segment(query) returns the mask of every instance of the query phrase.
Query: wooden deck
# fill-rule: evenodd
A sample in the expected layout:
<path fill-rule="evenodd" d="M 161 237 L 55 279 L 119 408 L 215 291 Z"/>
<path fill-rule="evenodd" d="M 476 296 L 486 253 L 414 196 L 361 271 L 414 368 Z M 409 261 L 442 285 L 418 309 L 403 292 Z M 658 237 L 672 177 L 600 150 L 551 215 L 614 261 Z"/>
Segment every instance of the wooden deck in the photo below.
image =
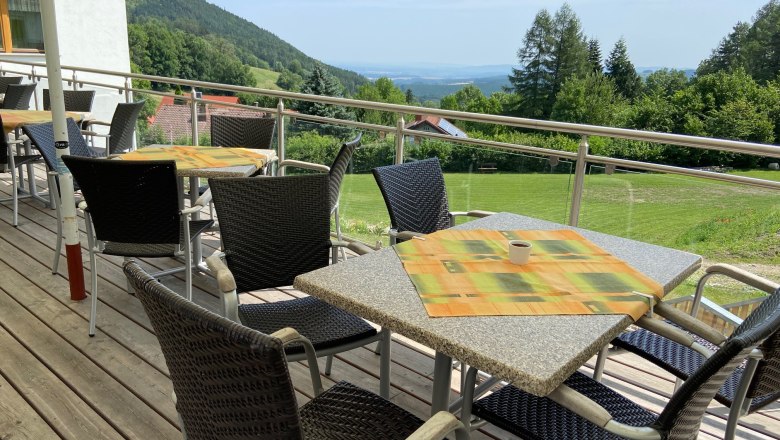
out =
<path fill-rule="evenodd" d="M 75 439 L 124 438 L 156 439 L 181 438 L 176 413 L 170 398 L 172 389 L 163 357 L 140 303 L 126 292 L 120 259 L 102 257 L 99 264 L 100 302 L 98 308 L 98 334 L 92 339 L 87 334 L 89 302 L 70 302 L 64 257 L 56 276 L 49 271 L 55 239 L 56 221 L 54 213 L 37 201 L 21 201 L 18 229 L 11 226 L 11 202 L 0 205 L 0 439 Z M 429 411 L 433 364 L 432 351 L 397 336 L 394 340 L 391 397 L 394 402 L 421 417 L 427 417 Z M 632 356 L 620 354 L 607 363 L 606 382 L 652 409 L 659 409 L 674 387 L 670 376 Z M 344 379 L 374 391 L 378 390 L 378 357 L 368 348 L 361 348 L 338 356 L 331 377 L 323 377 L 326 387 L 335 381 Z M 780 439 L 780 406 L 776 403 L 768 409 L 742 419 L 738 437 L 748 439 Z M 726 408 L 714 403 L 707 414 L 700 439 L 721 438 L 725 424 Z M 216 310 L 215 283 L 208 276 L 195 276 L 194 301 L 208 308 Z M 295 362 L 290 368 L 301 405 L 312 396 L 305 365 Z M 242 301 L 271 301 L 302 295 L 291 289 L 279 289 L 246 296 Z M 474 438 L 514 438 L 498 428 L 488 427 L 474 434 Z M 177 264 L 167 258 L 144 261 L 148 270 L 164 269 Z M 184 290 L 181 277 L 165 277 L 162 282 L 176 290 Z M 0 198 L 10 194 L 9 178 L 6 173 L 0 179 Z M 218 244 L 217 236 L 208 236 L 203 240 L 209 254 Z"/>

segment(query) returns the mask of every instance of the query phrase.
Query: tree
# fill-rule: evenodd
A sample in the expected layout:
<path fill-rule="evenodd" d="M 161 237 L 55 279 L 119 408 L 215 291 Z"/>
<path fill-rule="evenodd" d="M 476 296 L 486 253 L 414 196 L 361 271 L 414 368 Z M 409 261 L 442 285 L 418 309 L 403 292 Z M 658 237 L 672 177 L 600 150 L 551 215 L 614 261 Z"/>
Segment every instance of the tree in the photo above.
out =
<path fill-rule="evenodd" d="M 591 67 L 592 71 L 596 73 L 604 73 L 604 67 L 602 63 L 602 55 L 599 42 L 595 38 L 591 38 L 588 42 L 588 62 Z"/>
<path fill-rule="evenodd" d="M 523 47 L 518 49 L 517 56 L 521 68 L 512 70 L 513 74 L 509 76 L 509 80 L 512 85 L 514 92 L 520 96 L 520 106 L 518 113 L 522 116 L 534 118 L 545 118 L 548 114 L 547 108 L 549 101 L 549 97 L 552 92 L 552 78 L 550 57 L 553 49 L 553 29 L 552 19 L 547 10 L 543 9 L 537 14 L 531 27 L 525 34 Z"/>
<path fill-rule="evenodd" d="M 296 92 L 300 91 L 303 85 L 304 81 L 301 76 L 286 69 L 284 69 L 280 74 L 277 79 L 276 84 L 283 89 L 289 91 Z"/>
<path fill-rule="evenodd" d="M 681 70 L 663 68 L 652 72 L 646 79 L 644 93 L 647 95 L 659 94 L 663 96 L 670 97 L 676 92 L 685 88 L 688 83 L 688 78 L 685 72 Z"/>
<path fill-rule="evenodd" d="M 524 39 L 524 46 L 517 51 L 521 69 L 514 69 L 509 79 L 515 92 L 521 97 L 518 113 L 522 116 L 545 119 L 549 118 L 556 95 L 565 81 L 571 77 L 583 76 L 589 71 L 587 43 L 581 29 L 580 21 L 568 4 L 564 4 L 552 18 L 546 10 L 539 11 L 531 27 L 527 32 Z"/>
<path fill-rule="evenodd" d="M 559 121 L 581 123 L 595 125 L 614 125 L 615 117 L 618 112 L 618 107 L 623 105 L 623 100 L 616 92 L 615 84 L 602 73 L 592 72 L 580 78 L 573 77 L 566 81 L 558 95 L 550 118 Z"/>
<path fill-rule="evenodd" d="M 377 79 L 374 83 L 365 84 L 359 87 L 355 98 L 361 100 L 397 104 L 406 104 L 406 94 L 397 87 L 394 84 L 389 78 L 383 77 Z M 363 122 L 386 125 L 394 125 L 397 117 L 395 114 L 376 110 L 358 109 L 357 112 L 358 119 Z"/>
<path fill-rule="evenodd" d="M 341 97 L 343 93 L 343 88 L 337 78 L 329 73 L 322 65 L 316 65 L 304 84 L 301 93 L 325 96 Z M 342 106 L 328 104 L 308 101 L 298 101 L 296 107 L 301 113 L 331 118 L 351 120 L 354 119 L 354 115 L 349 110 Z M 326 132 L 339 132 L 339 129 L 325 129 Z"/>
<path fill-rule="evenodd" d="M 748 40 L 748 35 L 751 27 L 748 23 L 742 22 L 738 22 L 734 27 L 731 33 L 720 41 L 718 48 L 714 49 L 711 55 L 708 59 L 702 61 L 697 69 L 697 76 L 702 76 L 724 70 L 731 71 L 740 66 L 744 67 L 746 63 L 746 59 L 745 47 Z"/>
<path fill-rule="evenodd" d="M 417 103 L 417 99 L 414 94 L 411 88 L 407 88 L 405 94 L 405 100 L 407 104 L 412 105 L 416 104 Z"/>
<path fill-rule="evenodd" d="M 642 82 L 627 54 L 627 47 L 624 39 L 620 38 L 616 43 L 606 62 L 606 75 L 614 81 L 618 92 L 626 98 L 632 101 L 638 96 L 641 91 Z"/>

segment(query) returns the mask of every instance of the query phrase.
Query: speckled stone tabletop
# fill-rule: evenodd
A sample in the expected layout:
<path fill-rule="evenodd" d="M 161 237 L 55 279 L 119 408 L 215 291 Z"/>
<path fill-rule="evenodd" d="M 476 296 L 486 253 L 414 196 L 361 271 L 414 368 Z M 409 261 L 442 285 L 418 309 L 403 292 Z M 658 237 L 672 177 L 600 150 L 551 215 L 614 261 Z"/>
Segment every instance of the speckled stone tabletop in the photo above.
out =
<path fill-rule="evenodd" d="M 550 392 L 632 322 L 626 315 L 457 317 L 451 318 L 429 318 L 415 289 L 393 249 L 387 248 L 382 250 L 299 276 L 293 285 L 298 289 L 390 329 L 449 356 L 494 375 L 534 394 L 542 396 Z M 701 265 L 701 256 L 680 251 L 509 213 L 501 213 L 461 225 L 458 229 L 574 229 L 593 242 L 660 283 L 668 293 Z"/>

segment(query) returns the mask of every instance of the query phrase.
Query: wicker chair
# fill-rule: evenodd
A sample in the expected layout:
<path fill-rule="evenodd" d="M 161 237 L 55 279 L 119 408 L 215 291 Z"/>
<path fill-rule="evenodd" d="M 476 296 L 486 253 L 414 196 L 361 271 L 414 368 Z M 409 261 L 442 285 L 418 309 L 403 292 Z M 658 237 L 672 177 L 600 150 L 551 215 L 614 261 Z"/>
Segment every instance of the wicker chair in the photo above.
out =
<path fill-rule="evenodd" d="M 545 397 L 535 396 L 509 385 L 473 404 L 473 415 L 524 438 L 533 439 L 566 439 L 570 438 L 611 439 L 619 438 L 685 440 L 697 438 L 704 413 L 718 390 L 737 367 L 748 357 L 756 356 L 758 352 L 755 348 L 780 330 L 780 295 L 773 295 L 763 302 L 734 332 L 711 357 L 706 360 L 672 396 L 659 415 L 646 410 L 637 404 L 602 384 L 578 372 L 569 377 L 563 384 Z M 708 328 L 698 321 L 666 304 L 660 303 L 654 310 L 677 324 L 692 331 Z M 658 329 L 662 328 L 671 334 L 684 333 L 676 327 L 644 316 L 636 324 Z M 469 371 L 463 400 L 470 403 L 476 371 Z M 463 418 L 468 422 L 472 411 L 470 405 L 464 405 Z"/>
<path fill-rule="evenodd" d="M 455 216 L 485 217 L 493 213 L 486 211 L 450 212 L 447 197 L 445 184 L 441 168 L 437 158 L 423 160 L 375 168 L 372 171 L 383 196 L 391 222 L 390 238 L 393 245 L 397 240 L 405 240 L 412 236 L 430 233 L 453 226 Z"/>
<path fill-rule="evenodd" d="M 24 77 L 18 76 L 0 76 L 0 95 L 5 95 L 8 84 L 20 84 L 23 78 Z M 0 106 L 2 106 L 3 99 L 0 99 Z"/>
<path fill-rule="evenodd" d="M 257 304 L 238 304 L 237 293 L 291 285 L 296 276 L 328 265 L 329 252 L 337 253 L 330 238 L 329 209 L 329 177 L 322 173 L 301 176 L 249 178 L 208 179 L 218 217 L 226 265 L 218 255 L 209 256 L 207 263 L 216 276 L 223 301 L 223 311 L 228 318 L 265 333 L 271 333 L 288 326 L 298 329 L 302 335 L 311 340 L 319 356 L 329 356 L 326 366 L 326 373 L 330 374 L 331 354 L 356 348 L 375 341 L 380 344 L 380 396 L 389 396 L 390 340 L 389 330 L 378 331 L 361 318 L 312 297 Z M 300 345 L 293 345 L 285 349 L 290 359 L 301 359 L 304 351 Z"/>
<path fill-rule="evenodd" d="M 183 249 L 186 292 L 186 299 L 192 300 L 192 269 L 191 240 L 214 223 L 210 220 L 188 220 L 191 214 L 200 211 L 209 200 L 200 200 L 189 208 L 180 210 L 175 161 L 132 161 L 110 160 L 72 156 L 63 156 L 63 160 L 81 189 L 85 201 L 79 204 L 84 209 L 90 259 L 91 281 L 91 309 L 89 329 L 90 337 L 95 335 L 97 296 L 97 253 L 127 257 L 181 257 Z M 170 270 L 163 273 L 171 274 Z"/>
<path fill-rule="evenodd" d="M 145 103 L 145 99 L 131 103 L 118 103 L 112 118 L 111 122 L 92 120 L 84 121 L 83 126 L 84 129 L 83 134 L 93 139 L 92 147 L 98 155 L 106 156 L 124 153 L 132 149 L 137 120 Z M 94 137 L 107 137 L 107 141 L 108 148 L 94 147 Z M 93 125 L 110 126 L 108 135 L 98 133 L 92 130 Z"/>
<path fill-rule="evenodd" d="M 41 154 L 48 170 L 47 177 L 50 198 L 57 214 L 57 240 L 52 267 L 52 274 L 57 273 L 62 245 L 62 223 L 61 200 L 59 192 L 59 183 L 56 168 L 57 161 L 53 126 L 51 122 L 41 124 L 33 124 L 22 126 L 23 133 L 27 136 L 31 143 Z M 73 119 L 67 118 L 66 123 L 68 135 L 70 155 L 81 157 L 95 157 L 96 153 L 88 146 L 80 131 L 78 124 Z M 78 183 L 74 181 L 74 191 L 80 191 Z"/>
<path fill-rule="evenodd" d="M 717 393 L 714 399 L 730 408 L 724 439 L 734 439 L 738 420 L 742 416 L 752 413 L 780 399 L 780 332 L 776 332 L 759 347 L 760 356 L 751 356 L 746 364 L 738 366 Z M 650 361 L 681 379 L 686 380 L 693 375 L 727 338 L 710 328 L 705 339 L 691 334 L 667 334 L 663 335 L 644 329 L 624 333 L 611 342 L 614 346 L 624 349 Z M 706 281 L 715 275 L 724 275 L 770 294 L 777 295 L 779 285 L 740 269 L 726 264 L 720 264 L 707 267 L 707 272 L 699 282 L 694 299 L 694 311 L 698 308 Z M 604 362 L 597 362 L 598 367 L 594 377 L 599 377 Z"/>
<path fill-rule="evenodd" d="M 28 110 L 30 106 L 30 101 L 37 85 L 36 83 L 31 83 L 29 84 L 10 84 L 7 86 L 2 105 L 2 109 L 17 110 Z"/>
<path fill-rule="evenodd" d="M 186 301 L 143 271 L 136 263 L 131 261 L 125 264 L 124 271 L 149 317 L 163 352 L 173 384 L 175 402 L 185 436 L 188 440 L 210 439 L 380 439 L 412 438 L 417 439 L 440 439 L 454 430 L 458 440 L 468 439 L 468 433 L 450 413 L 440 412 L 423 425 L 422 421 L 399 407 L 380 397 L 346 382 L 339 382 L 324 393 L 312 344 L 289 327 L 268 335 L 248 328 L 208 311 L 193 303 Z M 315 397 L 299 410 L 285 357 L 285 347 L 292 342 L 304 347 L 309 365 Z"/>
<path fill-rule="evenodd" d="M 41 155 L 21 155 L 17 153 L 16 147 L 24 142 L 21 140 L 9 140 L 7 134 L 3 133 L 0 137 L 0 165 L 6 168 L 11 175 L 12 197 L 0 200 L 0 202 L 13 201 L 13 218 L 12 223 L 14 227 L 18 226 L 18 199 L 25 197 L 30 197 L 30 195 L 20 196 L 19 191 L 17 177 L 17 172 L 20 171 L 22 166 L 28 165 L 40 160 Z M 0 126 L 3 120 L 0 116 Z"/>
<path fill-rule="evenodd" d="M 80 90 L 76 91 L 72 90 L 64 90 L 63 93 L 65 109 L 67 111 L 88 112 L 92 111 L 93 102 L 95 94 L 95 90 Z M 50 102 L 49 89 L 43 89 L 43 110 L 50 110 L 51 107 Z"/>
<path fill-rule="evenodd" d="M 355 151 L 359 148 L 361 141 L 360 133 L 355 139 L 342 145 L 331 166 L 294 160 L 285 160 L 279 163 L 279 168 L 293 167 L 325 172 L 329 174 L 329 199 L 331 212 L 334 217 L 337 239 L 342 241 L 339 212 L 339 202 L 341 185 L 348 166 Z"/>
<path fill-rule="evenodd" d="M 219 115 L 213 115 L 211 118 L 211 125 L 210 132 L 212 145 L 224 147 L 238 147 L 258 149 L 270 149 L 272 145 L 276 123 L 275 118 L 264 117 L 260 118 Z"/>

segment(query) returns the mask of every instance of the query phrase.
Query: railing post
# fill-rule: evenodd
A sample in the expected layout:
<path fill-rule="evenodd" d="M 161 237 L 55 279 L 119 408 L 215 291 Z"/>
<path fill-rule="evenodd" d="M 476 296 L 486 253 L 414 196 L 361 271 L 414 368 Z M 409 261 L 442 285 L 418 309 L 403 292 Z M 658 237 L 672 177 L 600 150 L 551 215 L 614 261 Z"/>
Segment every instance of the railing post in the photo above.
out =
<path fill-rule="evenodd" d="M 569 219 L 569 225 L 574 226 L 578 226 L 579 215 L 584 187 L 584 181 L 587 164 L 587 158 L 589 147 L 587 135 L 582 135 L 578 150 L 578 154 L 575 169 L 575 177 L 572 195 L 572 201 Z"/>
<path fill-rule="evenodd" d="M 198 141 L 198 104 L 196 88 L 192 86 L 191 91 L 191 120 L 192 138 L 192 142 L 191 144 L 195 146 L 199 145 Z"/>
<path fill-rule="evenodd" d="M 396 129 L 395 150 L 396 157 L 395 158 L 395 164 L 402 164 L 404 155 L 404 136 L 403 132 L 405 125 L 403 114 L 399 114 L 397 121 Z"/>
<path fill-rule="evenodd" d="M 285 110 L 283 99 L 279 98 L 277 106 L 277 155 L 279 163 L 285 159 L 285 140 L 284 117 L 284 108 Z M 280 175 L 284 175 L 284 168 L 279 168 L 277 172 Z"/>
<path fill-rule="evenodd" d="M 125 98 L 125 103 L 129 103 L 133 102 L 133 98 L 131 89 L 132 87 L 132 79 L 128 77 L 125 77 L 124 86 L 120 93 L 124 92 Z"/>
<path fill-rule="evenodd" d="M 35 109 L 40 111 L 41 107 L 39 104 L 39 98 L 38 93 L 37 86 L 36 86 L 33 92 L 33 100 L 35 104 Z M 36 66 L 32 66 L 31 69 L 31 73 L 30 78 L 33 83 L 37 83 L 36 78 Z"/>
<path fill-rule="evenodd" d="M 72 73 L 71 78 L 72 84 L 72 90 L 76 91 L 77 89 L 78 91 L 77 75 L 76 70 L 73 70 Z"/>

